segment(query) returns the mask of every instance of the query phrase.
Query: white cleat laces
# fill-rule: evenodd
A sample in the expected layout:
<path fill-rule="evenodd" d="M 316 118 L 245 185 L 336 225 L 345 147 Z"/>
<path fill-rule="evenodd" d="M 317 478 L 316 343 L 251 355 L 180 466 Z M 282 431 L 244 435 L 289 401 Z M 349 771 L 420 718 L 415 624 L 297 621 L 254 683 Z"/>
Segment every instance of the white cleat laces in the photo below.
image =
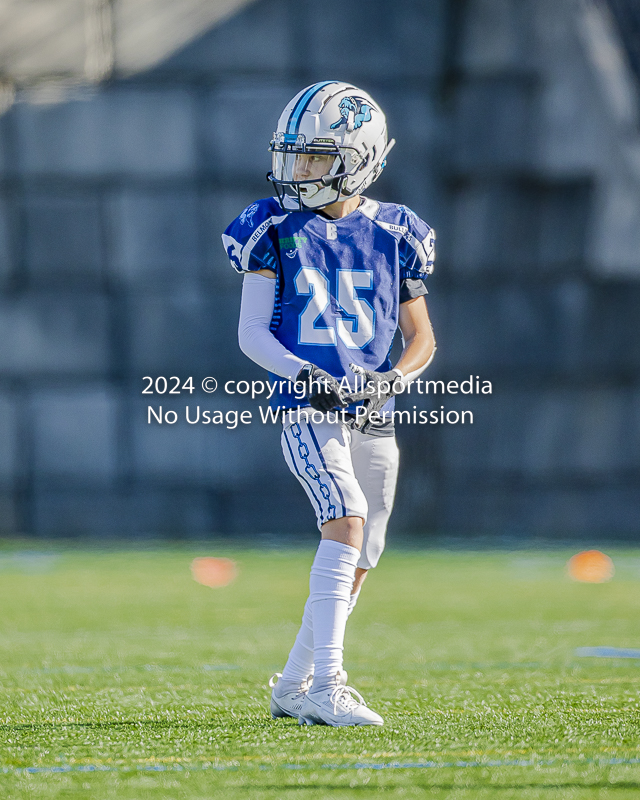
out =
<path fill-rule="evenodd" d="M 368 708 L 361 694 L 355 688 L 339 684 L 319 691 L 307 693 L 302 705 L 299 715 L 299 724 L 312 725 L 347 726 L 374 725 L 384 725 L 382 717 Z"/>

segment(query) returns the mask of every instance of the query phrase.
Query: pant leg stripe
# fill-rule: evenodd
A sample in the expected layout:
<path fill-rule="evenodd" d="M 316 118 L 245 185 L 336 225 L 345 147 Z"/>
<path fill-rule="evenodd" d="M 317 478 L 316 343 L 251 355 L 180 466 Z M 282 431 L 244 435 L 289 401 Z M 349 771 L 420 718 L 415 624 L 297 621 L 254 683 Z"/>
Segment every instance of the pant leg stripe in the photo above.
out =
<path fill-rule="evenodd" d="M 320 447 L 310 422 L 305 422 L 306 425 L 323 466 L 335 486 L 341 501 L 343 516 L 346 516 L 346 507 L 343 494 L 340 487 L 333 474 L 329 471 Z"/>
<path fill-rule="evenodd" d="M 293 464 L 297 474 L 300 478 L 303 481 L 308 485 L 312 495 L 318 506 L 321 520 L 322 524 L 325 517 L 322 506 L 321 500 L 318 499 L 313 489 L 313 484 L 300 472 L 290 443 L 287 434 L 287 429 L 283 430 L 283 434 L 289 450 Z"/>

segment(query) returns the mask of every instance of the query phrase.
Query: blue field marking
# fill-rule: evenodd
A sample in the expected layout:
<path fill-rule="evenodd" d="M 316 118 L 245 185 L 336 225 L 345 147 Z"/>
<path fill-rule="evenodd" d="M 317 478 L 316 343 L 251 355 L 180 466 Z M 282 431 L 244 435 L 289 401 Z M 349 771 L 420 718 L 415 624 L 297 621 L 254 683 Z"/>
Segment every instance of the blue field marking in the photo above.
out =
<path fill-rule="evenodd" d="M 583 647 L 575 649 L 575 656 L 580 657 L 609 658 L 640 659 L 640 649 L 630 649 L 602 646 L 596 647 Z"/>
<path fill-rule="evenodd" d="M 432 761 L 372 763 L 332 764 L 292 764 L 274 765 L 270 764 L 218 765 L 209 763 L 195 764 L 156 764 L 128 766 L 99 765 L 95 764 L 79 765 L 63 765 L 47 767 L 0 767 L 0 774 L 16 775 L 109 772 L 113 773 L 130 772 L 173 772 L 220 771 L 237 771 L 243 768 L 249 768 L 272 771 L 277 769 L 298 770 L 314 770 L 319 768 L 334 770 L 389 770 L 398 769 L 409 770 L 511 767 L 533 767 L 576 764 L 604 766 L 629 765 L 640 765 L 640 758 L 603 758 L 573 759 L 552 758 L 548 759 L 527 759 L 437 762 Z"/>

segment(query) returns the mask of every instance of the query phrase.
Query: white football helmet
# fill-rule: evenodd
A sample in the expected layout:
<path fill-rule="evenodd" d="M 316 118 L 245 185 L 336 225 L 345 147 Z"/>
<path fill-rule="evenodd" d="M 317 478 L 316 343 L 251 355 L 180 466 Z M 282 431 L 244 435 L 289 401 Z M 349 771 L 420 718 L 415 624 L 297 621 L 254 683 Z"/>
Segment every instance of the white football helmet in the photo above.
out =
<path fill-rule="evenodd" d="M 324 81 L 308 87 L 296 95 L 284 109 L 270 145 L 272 153 L 272 171 L 266 176 L 274 185 L 278 197 L 284 209 L 287 196 L 295 201 L 300 209 L 318 209 L 340 200 L 361 193 L 377 179 L 385 165 L 387 155 L 395 143 L 393 139 L 388 142 L 385 114 L 367 93 L 347 83 L 336 81 Z M 308 166 L 310 161 L 315 162 L 313 172 Z M 285 207 L 290 209 L 292 204 L 290 200 Z"/>

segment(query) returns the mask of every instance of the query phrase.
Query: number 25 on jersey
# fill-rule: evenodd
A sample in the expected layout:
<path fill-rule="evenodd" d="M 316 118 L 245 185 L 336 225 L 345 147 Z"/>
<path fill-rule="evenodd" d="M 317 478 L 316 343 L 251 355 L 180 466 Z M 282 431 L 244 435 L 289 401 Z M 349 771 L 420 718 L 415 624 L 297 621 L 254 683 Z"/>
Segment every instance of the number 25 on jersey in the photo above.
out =
<path fill-rule="evenodd" d="M 294 283 L 297 294 L 310 297 L 298 319 L 298 344 L 335 346 L 337 342 L 336 335 L 348 349 L 361 349 L 374 339 L 375 331 L 375 311 L 368 301 L 357 296 L 357 288 L 371 289 L 373 285 L 373 272 L 369 270 L 355 270 L 341 269 L 337 270 L 337 288 L 336 297 L 338 305 L 345 316 L 336 318 L 333 327 L 320 324 L 331 321 L 322 318 L 330 304 L 330 288 L 328 279 L 317 268 L 302 266 L 295 277 Z"/>

